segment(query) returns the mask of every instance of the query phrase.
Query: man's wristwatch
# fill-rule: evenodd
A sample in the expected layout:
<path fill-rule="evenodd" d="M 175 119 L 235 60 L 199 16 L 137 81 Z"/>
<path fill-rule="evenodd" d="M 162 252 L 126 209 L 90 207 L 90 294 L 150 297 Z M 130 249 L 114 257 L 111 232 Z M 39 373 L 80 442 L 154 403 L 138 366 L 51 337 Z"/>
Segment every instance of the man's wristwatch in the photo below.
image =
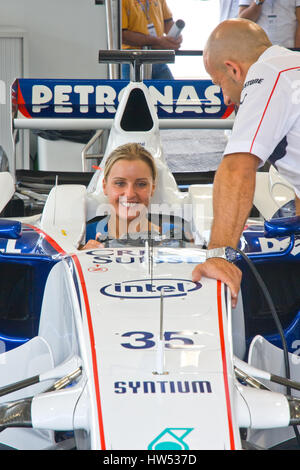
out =
<path fill-rule="evenodd" d="M 262 5 L 264 2 L 264 0 L 254 0 L 255 4 L 258 5 Z"/>
<path fill-rule="evenodd" d="M 210 259 L 211 258 L 222 258 L 232 263 L 237 259 L 237 252 L 233 248 L 228 246 L 229 247 L 223 247 L 211 249 L 206 250 L 206 260 Z"/>

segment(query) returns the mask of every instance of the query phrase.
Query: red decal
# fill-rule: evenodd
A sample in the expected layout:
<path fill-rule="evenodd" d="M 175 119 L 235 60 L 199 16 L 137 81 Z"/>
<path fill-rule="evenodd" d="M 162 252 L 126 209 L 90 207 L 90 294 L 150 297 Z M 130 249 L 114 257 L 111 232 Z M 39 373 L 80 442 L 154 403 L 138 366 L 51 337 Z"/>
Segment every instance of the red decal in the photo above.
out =
<path fill-rule="evenodd" d="M 223 367 L 223 374 L 224 382 L 225 394 L 227 409 L 228 424 L 229 428 L 230 449 L 233 450 L 235 449 L 234 434 L 233 428 L 232 413 L 230 398 L 228 379 L 227 368 L 226 354 L 224 333 L 223 324 L 222 303 L 222 299 L 221 290 L 222 286 L 221 281 L 217 281 L 217 299 L 218 311 L 219 329 L 221 348 L 221 352 Z"/>

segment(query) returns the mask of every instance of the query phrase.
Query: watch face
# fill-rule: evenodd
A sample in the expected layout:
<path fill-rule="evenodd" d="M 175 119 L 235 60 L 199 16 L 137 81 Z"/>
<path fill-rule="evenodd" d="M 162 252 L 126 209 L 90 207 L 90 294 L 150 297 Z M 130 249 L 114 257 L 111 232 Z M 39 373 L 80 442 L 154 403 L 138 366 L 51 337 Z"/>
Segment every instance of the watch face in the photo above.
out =
<path fill-rule="evenodd" d="M 226 247 L 225 251 L 226 253 L 226 259 L 231 262 L 233 262 L 235 261 L 237 257 L 237 251 L 230 247 Z"/>

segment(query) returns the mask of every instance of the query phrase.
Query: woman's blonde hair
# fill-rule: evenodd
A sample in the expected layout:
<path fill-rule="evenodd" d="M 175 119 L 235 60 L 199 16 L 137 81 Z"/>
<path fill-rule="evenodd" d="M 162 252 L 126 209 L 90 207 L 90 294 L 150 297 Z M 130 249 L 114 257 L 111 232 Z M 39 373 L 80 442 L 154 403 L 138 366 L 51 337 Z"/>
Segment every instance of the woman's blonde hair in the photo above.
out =
<path fill-rule="evenodd" d="M 153 180 L 155 183 L 157 175 L 157 171 L 155 163 L 153 158 L 149 151 L 148 151 L 141 145 L 137 143 L 128 143 L 120 146 L 113 150 L 107 159 L 105 164 L 104 173 L 104 180 L 107 180 L 108 175 L 111 169 L 116 162 L 120 160 L 129 160 L 127 161 L 141 160 L 145 162 L 149 167 L 151 171 Z"/>

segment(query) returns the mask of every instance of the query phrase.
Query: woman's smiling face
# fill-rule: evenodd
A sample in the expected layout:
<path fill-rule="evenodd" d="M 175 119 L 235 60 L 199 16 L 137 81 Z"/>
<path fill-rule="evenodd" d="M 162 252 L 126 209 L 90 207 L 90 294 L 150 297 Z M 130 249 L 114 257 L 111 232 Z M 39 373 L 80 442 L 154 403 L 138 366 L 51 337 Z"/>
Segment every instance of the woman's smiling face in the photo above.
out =
<path fill-rule="evenodd" d="M 132 160 L 120 159 L 115 162 L 109 172 L 106 179 L 103 180 L 103 189 L 108 198 L 109 203 L 115 212 L 116 218 L 126 219 L 128 223 L 137 217 L 145 207 L 148 207 L 150 200 L 155 188 L 151 169 L 147 163 L 142 160 Z"/>

